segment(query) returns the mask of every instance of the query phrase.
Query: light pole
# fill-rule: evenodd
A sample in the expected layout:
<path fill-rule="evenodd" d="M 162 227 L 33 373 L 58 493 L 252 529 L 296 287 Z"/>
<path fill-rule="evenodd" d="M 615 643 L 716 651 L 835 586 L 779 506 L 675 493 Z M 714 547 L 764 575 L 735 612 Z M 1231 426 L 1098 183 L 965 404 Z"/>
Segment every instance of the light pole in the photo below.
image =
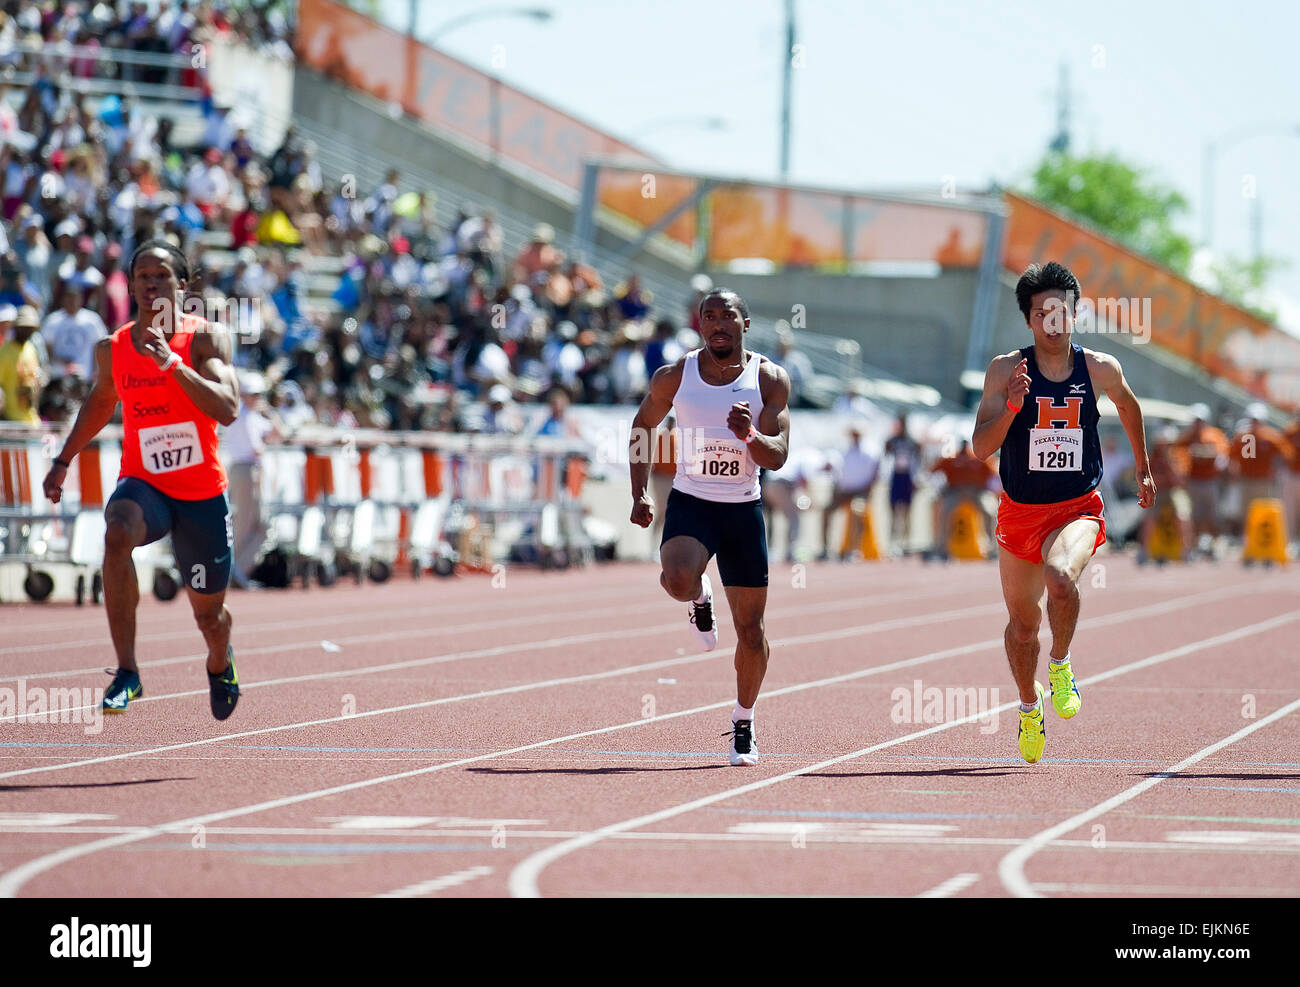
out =
<path fill-rule="evenodd" d="M 1203 156 L 1203 240 L 1206 247 L 1212 247 L 1214 231 L 1214 197 L 1215 171 L 1218 153 L 1250 139 L 1263 136 L 1300 136 L 1300 125 L 1272 124 L 1268 125 L 1255 125 L 1230 132 L 1205 144 Z"/>
<path fill-rule="evenodd" d="M 785 45 L 783 65 L 783 82 L 780 127 L 781 142 L 780 147 L 780 177 L 782 182 L 787 181 L 789 176 L 792 80 L 792 65 L 795 41 L 795 0 L 785 0 Z"/>

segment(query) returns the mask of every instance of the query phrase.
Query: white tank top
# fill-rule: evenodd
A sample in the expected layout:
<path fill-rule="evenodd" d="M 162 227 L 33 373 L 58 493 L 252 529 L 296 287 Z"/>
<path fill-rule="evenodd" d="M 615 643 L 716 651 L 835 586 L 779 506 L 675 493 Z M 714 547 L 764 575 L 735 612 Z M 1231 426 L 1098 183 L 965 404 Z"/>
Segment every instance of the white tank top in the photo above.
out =
<path fill-rule="evenodd" d="M 763 406 L 759 383 L 759 365 L 765 357 L 753 352 L 739 377 L 731 384 L 713 385 L 704 381 L 699 372 L 700 349 L 686 353 L 682 376 L 673 404 L 681 440 L 680 453 L 673 488 L 708 501 L 735 503 L 754 501 L 760 497 L 759 468 L 750 456 L 749 446 L 726 426 L 732 404 L 748 401 L 753 421 L 757 423 Z"/>

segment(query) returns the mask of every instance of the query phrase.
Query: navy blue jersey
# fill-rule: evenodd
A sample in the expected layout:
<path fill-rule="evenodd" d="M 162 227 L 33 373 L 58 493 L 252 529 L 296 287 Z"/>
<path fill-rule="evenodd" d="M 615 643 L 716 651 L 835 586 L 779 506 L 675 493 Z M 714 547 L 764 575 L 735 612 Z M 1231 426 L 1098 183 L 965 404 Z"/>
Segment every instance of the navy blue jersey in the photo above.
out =
<path fill-rule="evenodd" d="M 1097 487 L 1104 473 L 1097 425 L 1099 414 L 1083 348 L 1073 343 L 1073 372 L 1066 381 L 1056 382 L 1044 378 L 1037 365 L 1033 346 L 1021 348 L 1020 355 L 1026 359 L 1031 383 L 1020 412 L 1013 419 L 1001 449 L 1000 478 L 1008 498 L 1021 504 L 1046 504 L 1062 502 L 1088 494 Z"/>

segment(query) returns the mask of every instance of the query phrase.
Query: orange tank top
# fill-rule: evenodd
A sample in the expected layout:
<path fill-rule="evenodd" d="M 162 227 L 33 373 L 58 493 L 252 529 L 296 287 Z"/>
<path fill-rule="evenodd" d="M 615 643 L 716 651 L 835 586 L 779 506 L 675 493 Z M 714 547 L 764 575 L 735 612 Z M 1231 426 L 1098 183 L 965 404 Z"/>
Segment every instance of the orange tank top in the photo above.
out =
<path fill-rule="evenodd" d="M 112 335 L 112 369 L 115 387 L 123 408 L 124 433 L 119 477 L 135 477 L 178 500 L 202 500 L 220 495 L 228 484 L 218 452 L 217 421 L 200 410 L 182 389 L 174 376 L 175 371 L 161 371 L 153 359 L 136 351 L 130 335 L 134 322 L 127 322 Z M 204 321 L 192 316 L 182 316 L 181 325 L 168 342 L 186 365 L 195 368 L 190 354 L 195 333 Z"/>

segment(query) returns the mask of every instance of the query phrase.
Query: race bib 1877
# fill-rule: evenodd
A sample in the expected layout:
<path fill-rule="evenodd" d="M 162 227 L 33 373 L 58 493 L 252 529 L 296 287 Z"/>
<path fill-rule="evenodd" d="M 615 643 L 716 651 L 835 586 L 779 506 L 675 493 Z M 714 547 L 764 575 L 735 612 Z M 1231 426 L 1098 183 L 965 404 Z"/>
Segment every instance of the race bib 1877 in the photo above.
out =
<path fill-rule="evenodd" d="M 195 422 L 180 422 L 172 424 L 141 428 L 138 433 L 142 460 L 145 470 L 152 474 L 160 474 L 186 468 L 203 462 L 203 454 Z"/>

